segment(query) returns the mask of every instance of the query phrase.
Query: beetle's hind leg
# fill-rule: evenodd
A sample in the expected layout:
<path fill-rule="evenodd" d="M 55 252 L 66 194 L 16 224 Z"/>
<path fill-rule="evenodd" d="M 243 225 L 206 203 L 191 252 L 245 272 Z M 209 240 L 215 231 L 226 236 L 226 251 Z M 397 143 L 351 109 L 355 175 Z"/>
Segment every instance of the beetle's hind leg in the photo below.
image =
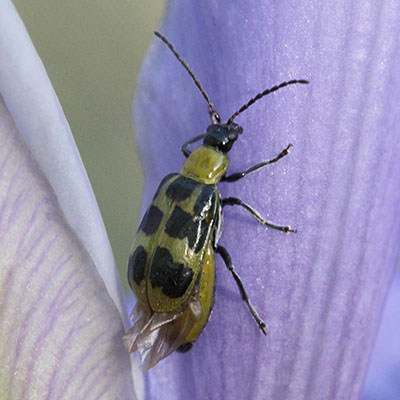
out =
<path fill-rule="evenodd" d="M 292 146 L 292 144 L 289 144 L 286 148 L 281 151 L 275 158 L 268 160 L 263 161 L 254 165 L 250 167 L 244 171 L 235 173 L 231 175 L 222 177 L 222 181 L 227 182 L 233 182 L 237 181 L 241 179 L 250 173 L 278 161 L 285 156 L 289 154 L 289 150 Z"/>
<path fill-rule="evenodd" d="M 267 330 L 266 325 L 263 320 L 259 317 L 258 313 L 252 305 L 249 299 L 243 284 L 240 277 L 235 270 L 232 261 L 231 257 L 227 250 L 223 247 L 218 245 L 215 249 L 216 253 L 220 254 L 226 266 L 231 273 L 239 289 L 242 298 L 246 303 L 252 316 L 255 320 L 258 326 L 265 336 L 267 334 Z"/>
<path fill-rule="evenodd" d="M 297 233 L 297 229 L 292 229 L 289 225 L 285 226 L 277 225 L 264 219 L 258 212 L 258 211 L 253 208 L 241 200 L 237 198 L 233 197 L 229 197 L 222 199 L 222 207 L 227 206 L 232 206 L 237 205 L 242 207 L 254 217 L 259 223 L 268 227 L 274 229 L 281 231 L 285 233 Z"/>
<path fill-rule="evenodd" d="M 207 135 L 205 134 L 201 134 L 187 141 L 182 145 L 181 150 L 185 157 L 188 158 L 191 153 L 191 152 L 188 148 L 190 145 L 202 139 Z"/>

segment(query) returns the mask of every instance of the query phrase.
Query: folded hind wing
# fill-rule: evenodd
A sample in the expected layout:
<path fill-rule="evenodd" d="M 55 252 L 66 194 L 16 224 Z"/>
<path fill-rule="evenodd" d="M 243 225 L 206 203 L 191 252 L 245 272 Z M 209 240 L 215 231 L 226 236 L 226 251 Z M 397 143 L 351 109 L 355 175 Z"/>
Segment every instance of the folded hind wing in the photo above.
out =
<path fill-rule="evenodd" d="M 147 370 L 151 368 L 156 364 L 187 342 L 187 337 L 195 324 L 199 319 L 202 313 L 202 308 L 197 296 L 193 296 L 188 305 L 184 309 L 179 312 L 159 313 L 151 313 L 138 302 L 135 307 L 132 313 L 131 318 L 134 323 L 133 327 L 124 335 L 123 339 L 125 347 L 131 352 L 139 351 L 141 353 L 143 369 Z"/>

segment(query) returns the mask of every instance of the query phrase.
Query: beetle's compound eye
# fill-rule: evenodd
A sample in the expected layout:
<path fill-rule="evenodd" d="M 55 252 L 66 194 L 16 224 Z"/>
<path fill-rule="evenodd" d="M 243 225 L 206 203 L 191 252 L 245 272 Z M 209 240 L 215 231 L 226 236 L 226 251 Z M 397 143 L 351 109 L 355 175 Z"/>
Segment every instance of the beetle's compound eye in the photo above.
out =
<path fill-rule="evenodd" d="M 238 136 L 232 133 L 231 134 L 230 133 L 228 137 L 229 139 L 230 140 L 236 140 L 237 137 Z"/>
<path fill-rule="evenodd" d="M 229 129 L 230 132 L 234 132 L 234 134 L 238 135 L 243 133 L 243 128 L 239 125 L 235 123 L 232 123 L 228 125 Z"/>

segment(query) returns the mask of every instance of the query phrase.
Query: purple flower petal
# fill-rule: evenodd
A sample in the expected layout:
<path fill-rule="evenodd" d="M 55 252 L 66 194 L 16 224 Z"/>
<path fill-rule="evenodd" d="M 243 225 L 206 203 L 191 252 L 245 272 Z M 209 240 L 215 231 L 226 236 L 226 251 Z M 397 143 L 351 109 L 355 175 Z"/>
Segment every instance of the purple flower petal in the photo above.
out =
<path fill-rule="evenodd" d="M 344 399 L 356 399 L 360 394 L 387 292 L 398 257 L 400 229 L 398 208 L 400 192 L 399 134 L 400 82 L 398 49 L 400 4 L 394 1 L 372 3 L 360 1 L 321 2 L 301 0 L 294 4 L 278 1 L 265 2 L 245 1 L 232 3 L 222 1 L 190 2 L 177 0 L 170 3 L 161 29 L 197 74 L 224 120 L 255 94 L 282 81 L 298 78 L 309 79 L 311 86 L 290 86 L 262 100 L 236 119 L 244 128 L 244 133 L 230 154 L 232 172 L 242 170 L 256 162 L 274 157 L 290 142 L 294 145 L 291 155 L 265 170 L 257 172 L 234 184 L 221 185 L 221 194 L 240 197 L 273 221 L 290 224 L 298 229 L 298 235 L 286 235 L 261 227 L 240 209 L 226 209 L 224 231 L 221 242 L 230 252 L 254 304 L 269 325 L 270 335 L 263 338 L 250 316 L 230 275 L 218 259 L 216 298 L 212 319 L 190 353 L 172 355 L 149 374 L 151 399 Z M 169 172 L 178 171 L 183 162 L 179 147 L 184 141 L 205 131 L 209 122 L 206 104 L 187 74 L 159 40 L 153 47 L 143 67 L 135 110 L 138 139 L 147 181 L 144 200 L 147 204 L 161 177 Z"/>
<path fill-rule="evenodd" d="M 400 321 L 398 317 L 400 306 L 400 271 L 397 269 L 395 273 L 395 278 L 390 289 L 381 324 L 372 357 L 361 399 L 364 400 L 392 400 L 400 398 L 400 341 L 399 337 L 400 325 Z"/>
<path fill-rule="evenodd" d="M 54 193 L 19 134 L 3 100 L 0 98 L 0 353 L 2 369 L 0 380 L 0 398 L 5 399 L 96 399 L 100 398 L 119 399 L 134 399 L 129 357 L 122 345 L 121 339 L 124 329 L 119 312 L 108 294 L 103 282 L 87 252 L 66 221 Z"/>

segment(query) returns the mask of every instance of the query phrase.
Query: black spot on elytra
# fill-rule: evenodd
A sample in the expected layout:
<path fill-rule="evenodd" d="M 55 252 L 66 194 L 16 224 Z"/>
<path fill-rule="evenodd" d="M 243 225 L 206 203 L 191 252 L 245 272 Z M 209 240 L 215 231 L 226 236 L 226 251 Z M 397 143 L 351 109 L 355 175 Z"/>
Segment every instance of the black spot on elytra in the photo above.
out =
<path fill-rule="evenodd" d="M 216 196 L 216 191 L 214 186 L 204 186 L 201 191 L 194 205 L 193 209 L 194 215 L 200 215 L 205 216 L 212 207 L 214 205 Z"/>
<path fill-rule="evenodd" d="M 150 235 L 155 233 L 157 230 L 161 222 L 163 216 L 163 212 L 158 208 L 155 206 L 151 205 L 149 209 L 146 212 L 140 225 L 138 230 L 142 230 L 146 235 Z"/>
<path fill-rule="evenodd" d="M 146 251 L 143 246 L 139 246 L 135 249 L 134 253 L 130 256 L 128 264 L 128 281 L 130 285 L 134 281 L 138 286 L 143 281 L 145 272 L 147 257 Z"/>
<path fill-rule="evenodd" d="M 174 201 L 179 202 L 186 200 L 193 192 L 199 184 L 199 183 L 189 178 L 181 176 L 171 183 L 168 188 L 166 193 L 169 198 Z"/>
<path fill-rule="evenodd" d="M 176 206 L 166 224 L 165 231 L 170 237 L 176 238 L 181 240 L 187 238 L 189 247 L 197 254 L 202 249 L 209 230 L 209 223 L 204 219 L 195 219 L 189 214 L 184 211 L 178 206 Z"/>
<path fill-rule="evenodd" d="M 175 173 L 171 173 L 164 177 L 160 183 L 158 188 L 155 193 L 153 197 L 153 200 L 157 198 L 161 190 L 167 181 L 168 181 L 173 177 L 178 175 L 180 174 Z"/>
<path fill-rule="evenodd" d="M 171 253 L 166 248 L 157 247 L 153 259 L 149 276 L 152 287 L 161 287 L 164 294 L 171 298 L 178 298 L 184 295 L 190 285 L 194 274 L 193 270 L 184 264 L 174 263 Z"/>
<path fill-rule="evenodd" d="M 193 223 L 192 216 L 184 211 L 178 206 L 176 206 L 173 211 L 166 224 L 165 228 L 165 232 L 171 237 L 175 238 L 182 239 L 186 237 L 188 233 L 192 228 Z"/>

